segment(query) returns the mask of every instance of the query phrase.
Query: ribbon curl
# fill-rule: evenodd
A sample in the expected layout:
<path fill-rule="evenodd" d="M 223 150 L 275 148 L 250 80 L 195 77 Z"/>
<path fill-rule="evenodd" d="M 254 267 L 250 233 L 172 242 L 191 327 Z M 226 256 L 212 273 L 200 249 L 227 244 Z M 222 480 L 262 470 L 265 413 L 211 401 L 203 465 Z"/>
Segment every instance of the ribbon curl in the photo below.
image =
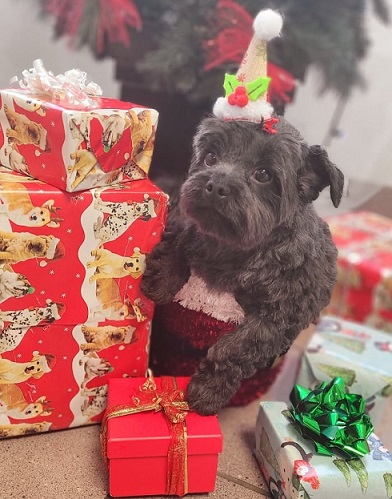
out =
<path fill-rule="evenodd" d="M 72 69 L 56 76 L 51 72 L 46 70 L 41 59 L 38 59 L 33 62 L 33 68 L 22 72 L 23 79 L 19 80 L 16 76 L 11 79 L 10 84 L 10 88 L 20 88 L 35 93 L 42 94 L 54 102 L 78 108 L 95 108 L 99 107 L 99 103 L 95 98 L 102 95 L 102 90 L 100 86 L 93 82 L 87 83 L 87 73 L 77 69 Z"/>
<path fill-rule="evenodd" d="M 101 440 L 101 447 L 104 460 L 108 463 L 107 452 L 107 427 L 109 419 L 142 412 L 151 411 L 157 412 L 163 411 L 169 430 L 171 438 L 168 451 L 168 468 L 166 494 L 182 496 L 188 493 L 187 447 L 187 436 L 186 417 L 190 409 L 188 403 L 184 401 L 184 393 L 177 388 L 175 378 L 169 377 L 160 377 L 162 389 L 158 390 L 152 375 L 139 388 L 139 392 L 132 399 L 132 403 L 112 406 L 107 408 L 102 421 Z"/>
<path fill-rule="evenodd" d="M 336 448 L 347 458 L 362 457 L 369 452 L 367 439 L 373 431 L 373 426 L 368 415 L 364 414 L 365 402 L 361 395 L 346 393 L 344 382 L 342 378 L 336 377 L 330 383 L 322 382 L 312 391 L 296 384 L 289 396 L 293 406 L 288 415 L 297 430 L 305 438 L 311 439 L 315 445 L 316 451 L 324 455 L 332 456 Z"/>

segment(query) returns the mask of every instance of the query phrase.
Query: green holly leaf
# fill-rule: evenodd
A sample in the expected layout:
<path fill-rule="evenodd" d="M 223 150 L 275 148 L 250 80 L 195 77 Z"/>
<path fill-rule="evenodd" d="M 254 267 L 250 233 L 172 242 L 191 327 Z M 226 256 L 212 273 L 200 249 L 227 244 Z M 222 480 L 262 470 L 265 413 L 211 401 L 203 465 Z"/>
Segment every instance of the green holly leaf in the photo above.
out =
<path fill-rule="evenodd" d="M 226 98 L 235 91 L 236 88 L 243 84 L 239 81 L 238 81 L 236 76 L 235 75 L 225 74 L 225 77 L 223 85 L 225 92 L 225 96 Z"/>
<path fill-rule="evenodd" d="M 342 472 L 346 480 L 346 481 L 348 488 L 351 484 L 351 472 L 349 467 L 344 459 L 337 459 L 337 458 L 333 460 L 333 464 Z"/>
<path fill-rule="evenodd" d="M 271 78 L 267 77 L 260 77 L 245 85 L 249 99 L 253 101 L 257 100 L 259 97 L 267 91 Z"/>
<path fill-rule="evenodd" d="M 385 473 L 383 476 L 386 490 L 387 494 L 387 498 L 390 499 L 392 498 L 392 474 L 390 473 Z"/>
<path fill-rule="evenodd" d="M 355 459 L 351 459 L 347 461 L 347 463 L 350 467 L 356 474 L 360 483 L 362 492 L 365 494 L 368 486 L 368 473 L 365 466 L 360 458 L 355 458 Z"/>

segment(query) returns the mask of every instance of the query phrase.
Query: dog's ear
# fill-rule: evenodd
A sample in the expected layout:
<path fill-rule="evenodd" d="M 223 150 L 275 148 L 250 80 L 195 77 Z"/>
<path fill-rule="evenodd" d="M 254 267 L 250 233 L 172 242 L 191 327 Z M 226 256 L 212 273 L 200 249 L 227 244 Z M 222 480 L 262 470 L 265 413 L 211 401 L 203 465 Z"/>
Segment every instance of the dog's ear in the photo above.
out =
<path fill-rule="evenodd" d="M 307 148 L 304 168 L 300 170 L 298 177 L 298 185 L 301 199 L 308 203 L 317 199 L 320 193 L 325 187 L 330 186 L 330 195 L 334 206 L 337 207 L 339 204 L 342 196 L 344 183 L 344 177 L 341 171 L 331 162 L 325 149 L 318 145 L 314 145 Z"/>

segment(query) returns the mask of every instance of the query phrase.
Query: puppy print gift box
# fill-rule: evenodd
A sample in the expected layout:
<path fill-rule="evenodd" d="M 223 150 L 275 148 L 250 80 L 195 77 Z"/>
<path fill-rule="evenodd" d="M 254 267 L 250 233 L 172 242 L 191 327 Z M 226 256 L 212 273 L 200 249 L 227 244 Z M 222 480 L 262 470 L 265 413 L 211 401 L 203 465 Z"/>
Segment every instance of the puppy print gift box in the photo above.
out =
<path fill-rule="evenodd" d="M 284 402 L 261 402 L 256 427 L 256 438 L 255 455 L 271 492 L 272 497 L 285 499 L 338 498 L 356 499 L 363 497 L 373 499 L 389 499 L 392 493 L 392 456 L 372 430 L 372 426 L 367 416 L 363 414 L 363 398 L 358 395 L 346 396 L 341 378 L 337 378 L 329 384 L 325 383 L 312 392 L 298 385 L 295 390 L 297 401 L 294 409 L 289 410 Z"/>
<path fill-rule="evenodd" d="M 76 193 L 69 193 L 3 168 L 0 175 L 0 437 L 64 428 L 99 421 L 105 407 L 108 376 L 141 376 L 145 374 L 148 362 L 149 335 L 154 304 L 139 291 L 147 255 L 160 238 L 165 222 L 167 197 L 148 179 Z"/>
<path fill-rule="evenodd" d="M 112 497 L 156 495 L 175 495 L 182 496 L 188 493 L 204 493 L 214 491 L 217 471 L 218 457 L 222 450 L 222 436 L 217 416 L 202 416 L 190 410 L 184 398 L 189 378 L 162 377 L 150 378 L 118 379 L 112 378 L 109 382 L 108 407 L 103 418 L 101 438 L 103 456 L 108 465 L 109 475 L 109 492 Z"/>
<path fill-rule="evenodd" d="M 369 212 L 354 212 L 326 218 L 333 237 L 339 251 L 338 266 L 338 276 L 328 313 L 349 320 L 366 324 L 392 333 L 392 220 L 377 214 Z"/>
<path fill-rule="evenodd" d="M 41 180 L 66 191 L 78 191 L 122 181 L 146 178 L 150 166 L 158 117 L 157 111 L 134 104 L 101 97 L 102 91 L 98 85 L 86 82 L 86 74 L 78 70 L 67 71 L 64 75 L 54 75 L 45 69 L 41 60 L 36 60 L 32 69 L 23 71 L 23 80 L 12 79 L 11 88 L 0 91 L 0 163 L 10 168 Z"/>
<path fill-rule="evenodd" d="M 360 392 L 365 400 L 367 410 L 377 431 L 378 425 L 387 418 L 386 410 L 391 402 L 392 388 L 392 340 L 391 335 L 370 328 L 364 325 L 346 321 L 332 316 L 325 316 L 318 324 L 314 334 L 302 359 L 297 381 L 299 384 L 312 387 L 317 383 L 324 381 L 329 381 L 335 376 L 339 376 L 344 379 L 347 389 L 351 392 Z"/>

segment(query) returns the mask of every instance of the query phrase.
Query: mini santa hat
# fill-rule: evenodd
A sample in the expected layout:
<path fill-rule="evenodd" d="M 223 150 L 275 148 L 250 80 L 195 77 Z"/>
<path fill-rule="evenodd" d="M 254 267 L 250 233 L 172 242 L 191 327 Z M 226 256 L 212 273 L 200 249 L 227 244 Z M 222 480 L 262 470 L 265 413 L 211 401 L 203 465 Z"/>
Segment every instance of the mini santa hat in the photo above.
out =
<path fill-rule="evenodd" d="M 240 67 L 236 75 L 226 74 L 224 83 L 225 97 L 218 98 L 212 112 L 218 117 L 227 120 L 241 120 L 259 123 L 271 119 L 274 109 L 267 100 L 267 91 L 270 80 L 267 75 L 267 42 L 273 38 L 280 35 L 283 23 L 282 17 L 278 12 L 269 9 L 260 11 L 253 22 L 254 34 Z"/>
<path fill-rule="evenodd" d="M 46 254 L 45 260 L 41 260 L 40 265 L 42 267 L 46 266 L 48 262 L 46 261 L 49 260 L 57 260 L 63 257 L 65 253 L 65 248 L 63 244 L 60 240 L 60 239 L 53 237 L 49 244 Z"/>
<path fill-rule="evenodd" d="M 33 351 L 33 357 L 37 360 L 39 360 L 41 368 L 42 368 L 43 372 L 47 373 L 51 371 L 56 363 L 56 358 L 54 355 L 50 354 L 41 354 L 37 351 Z"/>

